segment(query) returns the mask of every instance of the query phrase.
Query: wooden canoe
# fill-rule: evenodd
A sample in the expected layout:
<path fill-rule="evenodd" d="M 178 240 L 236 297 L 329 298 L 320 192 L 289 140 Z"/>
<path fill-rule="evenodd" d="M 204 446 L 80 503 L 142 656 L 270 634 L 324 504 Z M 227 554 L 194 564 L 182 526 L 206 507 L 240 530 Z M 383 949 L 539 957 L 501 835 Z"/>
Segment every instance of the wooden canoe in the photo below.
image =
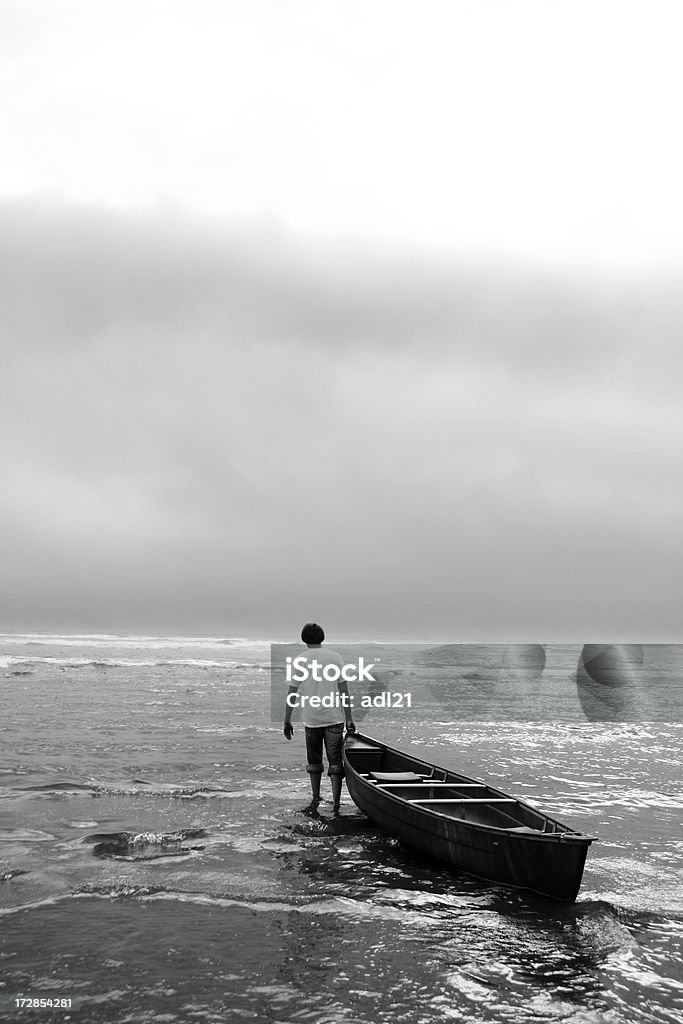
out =
<path fill-rule="evenodd" d="M 588 849 L 593 839 L 556 821 L 525 803 L 486 784 L 414 757 L 364 735 L 356 734 L 346 737 L 343 756 L 347 788 L 354 802 L 377 825 L 415 849 L 444 862 L 454 869 L 485 880 L 520 889 L 524 889 L 555 900 L 574 901 L 579 890 Z"/>

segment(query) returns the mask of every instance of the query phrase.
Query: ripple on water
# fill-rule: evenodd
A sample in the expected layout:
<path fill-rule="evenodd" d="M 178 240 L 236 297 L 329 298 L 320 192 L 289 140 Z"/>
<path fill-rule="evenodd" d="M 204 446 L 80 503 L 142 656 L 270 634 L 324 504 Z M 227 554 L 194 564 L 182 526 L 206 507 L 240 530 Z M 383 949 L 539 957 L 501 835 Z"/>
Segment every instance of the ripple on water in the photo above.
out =
<path fill-rule="evenodd" d="M 0 842 L 19 842 L 38 843 L 54 841 L 56 836 L 41 830 L 18 828 L 0 828 Z"/>

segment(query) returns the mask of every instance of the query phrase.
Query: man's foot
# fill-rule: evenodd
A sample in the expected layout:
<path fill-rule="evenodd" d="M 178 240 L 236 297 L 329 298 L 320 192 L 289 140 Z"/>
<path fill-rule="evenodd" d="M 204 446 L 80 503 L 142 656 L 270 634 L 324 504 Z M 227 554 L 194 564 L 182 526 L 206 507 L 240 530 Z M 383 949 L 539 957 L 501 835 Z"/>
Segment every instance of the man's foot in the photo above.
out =
<path fill-rule="evenodd" d="M 318 799 L 314 799 L 303 809 L 303 813 L 310 815 L 316 814 L 320 801 L 319 797 Z"/>
<path fill-rule="evenodd" d="M 335 803 L 332 808 L 332 812 L 333 816 L 338 816 L 340 813 L 340 807 L 339 803 Z"/>

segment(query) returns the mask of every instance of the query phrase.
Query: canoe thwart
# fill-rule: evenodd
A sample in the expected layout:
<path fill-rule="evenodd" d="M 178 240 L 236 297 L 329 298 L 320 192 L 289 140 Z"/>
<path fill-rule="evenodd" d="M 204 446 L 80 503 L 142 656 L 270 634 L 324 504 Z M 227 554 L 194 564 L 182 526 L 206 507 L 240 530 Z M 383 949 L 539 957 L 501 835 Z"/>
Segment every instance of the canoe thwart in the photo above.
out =
<path fill-rule="evenodd" d="M 485 804 L 518 803 L 514 798 L 476 798 L 464 797 L 462 798 L 454 797 L 446 799 L 416 798 L 408 798 L 407 802 L 413 804 Z"/>
<path fill-rule="evenodd" d="M 419 783 L 408 783 L 404 782 L 394 783 L 379 783 L 377 787 L 385 790 L 389 790 L 394 788 L 407 789 L 427 789 L 433 787 L 442 787 L 451 788 L 455 790 L 466 789 L 488 789 L 486 785 L 478 783 L 459 783 L 443 780 L 426 778 Z"/>

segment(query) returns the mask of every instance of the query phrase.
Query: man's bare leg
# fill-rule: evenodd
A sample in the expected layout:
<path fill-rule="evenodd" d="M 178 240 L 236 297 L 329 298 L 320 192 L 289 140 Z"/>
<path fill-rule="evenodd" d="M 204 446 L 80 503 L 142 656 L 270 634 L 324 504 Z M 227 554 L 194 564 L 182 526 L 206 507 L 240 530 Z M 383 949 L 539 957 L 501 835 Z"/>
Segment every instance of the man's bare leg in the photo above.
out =
<path fill-rule="evenodd" d="M 322 768 L 320 771 L 309 772 L 312 794 L 312 799 L 310 804 L 305 809 L 305 811 L 311 813 L 316 811 L 321 799 L 320 794 L 322 772 Z"/>
<path fill-rule="evenodd" d="M 338 774 L 332 774 L 330 778 L 332 788 L 333 802 L 333 813 L 338 813 L 340 808 L 340 804 L 342 784 L 342 776 Z"/>
<path fill-rule="evenodd" d="M 324 737 L 326 751 L 329 763 L 329 773 L 332 790 L 333 804 L 333 814 L 339 814 L 343 774 L 342 750 L 343 746 L 343 725 L 339 724 L 329 727 L 325 730 Z"/>

